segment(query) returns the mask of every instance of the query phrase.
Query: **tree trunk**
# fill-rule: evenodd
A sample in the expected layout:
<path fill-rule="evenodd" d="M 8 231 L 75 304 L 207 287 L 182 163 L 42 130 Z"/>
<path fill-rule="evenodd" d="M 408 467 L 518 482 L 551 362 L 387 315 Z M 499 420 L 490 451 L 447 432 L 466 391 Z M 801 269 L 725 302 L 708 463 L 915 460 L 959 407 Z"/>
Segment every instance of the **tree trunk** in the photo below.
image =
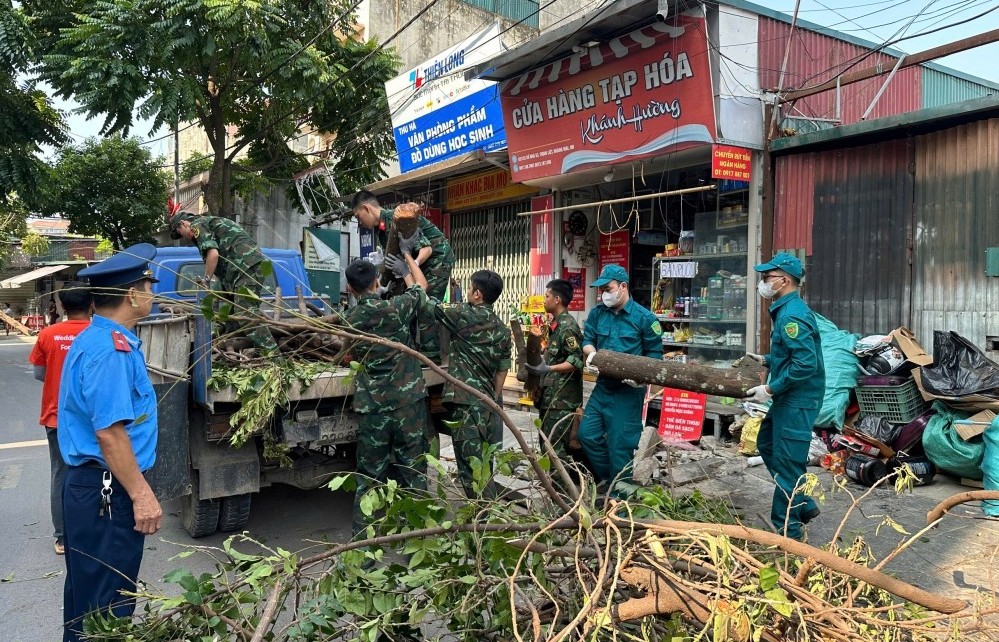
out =
<path fill-rule="evenodd" d="M 520 321 L 513 318 L 510 322 L 512 337 L 516 352 L 517 372 L 516 379 L 522 383 L 526 383 L 528 377 L 526 356 L 526 343 L 522 327 Z"/>
<path fill-rule="evenodd" d="M 385 255 L 400 255 L 399 244 L 399 238 L 400 234 L 407 238 L 411 236 L 418 230 L 422 207 L 416 203 L 403 203 L 395 208 L 394 212 L 393 223 L 389 231 Z M 382 278 L 384 284 L 390 281 L 395 277 L 386 264 L 382 265 Z"/>
<path fill-rule="evenodd" d="M 646 357 L 604 350 L 600 350 L 594 356 L 591 365 L 598 369 L 601 377 L 605 376 L 617 379 L 630 379 L 640 383 L 651 384 L 719 396 L 744 397 L 748 389 L 761 384 L 763 371 L 761 366 L 744 365 L 734 368 L 722 369 L 696 365 L 674 363 Z"/>
<path fill-rule="evenodd" d="M 542 331 L 540 327 L 532 326 L 528 330 L 525 354 L 527 364 L 534 366 L 538 365 L 542 359 Z M 526 380 L 525 387 L 528 393 L 533 393 L 540 385 L 541 378 L 537 375 L 528 373 Z"/>

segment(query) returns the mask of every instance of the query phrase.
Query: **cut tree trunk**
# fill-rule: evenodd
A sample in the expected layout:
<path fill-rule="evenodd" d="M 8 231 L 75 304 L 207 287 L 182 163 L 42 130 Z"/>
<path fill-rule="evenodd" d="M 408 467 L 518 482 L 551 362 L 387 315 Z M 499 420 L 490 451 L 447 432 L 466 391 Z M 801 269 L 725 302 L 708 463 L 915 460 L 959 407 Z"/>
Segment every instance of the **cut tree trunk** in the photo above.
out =
<path fill-rule="evenodd" d="M 713 395 L 742 398 L 746 395 L 747 390 L 762 383 L 763 370 L 761 366 L 743 365 L 735 368 L 723 369 L 697 365 L 668 362 L 657 359 L 599 349 L 593 358 L 592 365 L 598 369 L 601 377 L 609 377 L 617 379 L 630 379 L 640 383 L 651 384 Z"/>
<path fill-rule="evenodd" d="M 536 326 L 531 326 L 528 331 L 526 345 L 525 355 L 527 364 L 533 366 L 539 365 L 542 360 L 542 329 Z M 533 393 L 540 386 L 541 378 L 537 375 L 529 373 L 526 378 L 525 388 L 528 393 Z"/>
<path fill-rule="evenodd" d="M 422 206 L 416 203 L 402 203 L 394 209 L 393 223 L 390 228 L 384 255 L 400 255 L 399 234 L 407 238 L 413 235 L 419 228 Z M 382 265 L 382 282 L 387 283 L 395 278 L 387 264 Z"/>
<path fill-rule="evenodd" d="M 527 363 L 526 358 L 526 343 L 522 327 L 520 321 L 513 318 L 510 322 L 512 336 L 516 352 L 517 372 L 517 380 L 522 383 L 526 383 L 528 375 L 526 368 Z"/>

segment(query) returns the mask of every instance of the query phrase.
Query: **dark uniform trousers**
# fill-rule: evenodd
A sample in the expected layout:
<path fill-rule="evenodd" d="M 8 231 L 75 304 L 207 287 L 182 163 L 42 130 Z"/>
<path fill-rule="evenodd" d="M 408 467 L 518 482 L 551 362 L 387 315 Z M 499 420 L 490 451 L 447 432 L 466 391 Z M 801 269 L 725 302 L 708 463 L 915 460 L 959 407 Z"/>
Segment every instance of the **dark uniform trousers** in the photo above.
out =
<path fill-rule="evenodd" d="M 450 414 L 457 427 L 452 429 L 452 440 L 460 481 L 467 497 L 471 498 L 476 496 L 474 485 L 473 458 L 480 459 L 489 472 L 489 480 L 482 492 L 483 498 L 494 499 L 500 494 L 498 488 L 491 476 L 491 457 L 484 457 L 484 451 L 487 446 L 500 445 L 502 441 L 503 429 L 500 417 L 480 404 L 449 404 Z"/>
<path fill-rule="evenodd" d="M 436 363 L 440 363 L 442 358 L 440 332 L 441 334 L 441 326 L 432 314 L 421 314 L 417 316 L 418 340 L 418 350 Z M 454 264 L 446 261 L 424 270 L 424 274 L 428 285 L 426 292 L 429 297 L 438 301 L 444 301 Z"/>
<path fill-rule="evenodd" d="M 231 279 L 227 277 L 223 287 L 226 292 L 220 293 L 220 298 L 233 304 L 232 315 L 245 316 L 251 316 L 259 311 L 259 302 L 252 297 L 240 294 L 244 287 L 259 299 L 263 284 L 258 279 L 259 275 L 252 273 L 240 273 Z M 266 353 L 273 354 L 278 353 L 278 346 L 268 326 L 264 324 L 250 321 L 228 322 L 224 331 L 229 333 L 244 329 L 247 335 L 258 349 Z M 256 264 L 252 269 L 257 270 Z"/>
<path fill-rule="evenodd" d="M 390 411 L 382 412 L 362 413 L 359 420 L 357 460 L 357 483 L 353 511 L 353 532 L 355 536 L 367 527 L 368 522 L 360 508 L 361 498 L 375 485 L 386 482 L 390 475 L 400 482 L 401 487 L 419 490 L 427 489 L 426 479 L 427 463 L 422 457 L 428 451 L 427 416 L 426 398 L 423 398 Z"/>
<path fill-rule="evenodd" d="M 795 490 L 806 470 L 812 428 L 819 410 L 790 407 L 774 402 L 763 420 L 757 438 L 757 447 L 764 462 L 776 485 L 773 493 L 771 521 L 786 536 L 800 541 L 803 537 L 802 516 L 816 508 L 816 503 L 811 496 Z"/>
<path fill-rule="evenodd" d="M 121 591 L 135 591 L 136 587 L 132 578 L 137 578 L 143 554 L 144 535 L 135 530 L 132 503 L 126 491 L 116 480 L 112 481 L 111 509 L 100 517 L 101 493 L 104 468 L 76 466 L 68 468 L 63 489 L 63 506 L 65 523 L 74 525 L 65 530 L 67 576 L 64 592 L 64 642 L 77 642 L 82 631 L 85 615 L 93 611 L 109 612 L 118 617 L 131 616 L 135 608 L 135 599 L 122 596 Z"/>

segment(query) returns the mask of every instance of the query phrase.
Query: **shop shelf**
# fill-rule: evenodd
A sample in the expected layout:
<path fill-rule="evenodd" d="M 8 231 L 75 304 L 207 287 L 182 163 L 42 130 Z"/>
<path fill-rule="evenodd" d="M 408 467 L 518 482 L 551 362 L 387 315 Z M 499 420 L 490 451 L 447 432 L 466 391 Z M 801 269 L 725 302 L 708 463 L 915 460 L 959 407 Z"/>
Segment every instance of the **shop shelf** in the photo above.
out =
<path fill-rule="evenodd" d="M 663 340 L 663 345 L 673 347 L 696 348 L 711 349 L 726 350 L 745 351 L 744 346 L 737 346 L 718 344 L 712 344 L 692 342 L 679 342 L 667 341 Z"/>
<path fill-rule="evenodd" d="M 693 254 L 688 254 L 677 256 L 659 257 L 655 257 L 653 261 L 660 262 L 665 261 L 672 262 L 676 262 L 694 260 L 746 257 L 748 252 L 729 252 L 727 253 Z"/>
<path fill-rule="evenodd" d="M 746 318 L 738 319 L 719 319 L 697 318 L 687 318 L 669 317 L 665 315 L 657 315 L 658 320 L 662 322 L 675 323 L 718 323 L 741 324 L 746 324 Z"/>

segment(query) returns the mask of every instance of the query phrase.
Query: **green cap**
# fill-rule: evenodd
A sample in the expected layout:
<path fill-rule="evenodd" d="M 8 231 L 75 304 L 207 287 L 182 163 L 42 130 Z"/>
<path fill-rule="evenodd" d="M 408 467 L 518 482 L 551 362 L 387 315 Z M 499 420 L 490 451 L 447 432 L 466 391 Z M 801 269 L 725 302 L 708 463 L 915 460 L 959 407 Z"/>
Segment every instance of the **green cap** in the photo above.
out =
<path fill-rule="evenodd" d="M 804 275 L 804 270 L 801 261 L 796 257 L 785 252 L 780 252 L 773 257 L 769 262 L 757 265 L 754 268 L 756 272 L 766 272 L 772 270 L 780 270 L 800 280 Z"/>
<path fill-rule="evenodd" d="M 601 287 L 612 281 L 615 281 L 627 283 L 629 280 L 628 272 L 621 266 L 614 264 L 607 264 L 601 271 L 597 279 L 589 287 Z"/>

